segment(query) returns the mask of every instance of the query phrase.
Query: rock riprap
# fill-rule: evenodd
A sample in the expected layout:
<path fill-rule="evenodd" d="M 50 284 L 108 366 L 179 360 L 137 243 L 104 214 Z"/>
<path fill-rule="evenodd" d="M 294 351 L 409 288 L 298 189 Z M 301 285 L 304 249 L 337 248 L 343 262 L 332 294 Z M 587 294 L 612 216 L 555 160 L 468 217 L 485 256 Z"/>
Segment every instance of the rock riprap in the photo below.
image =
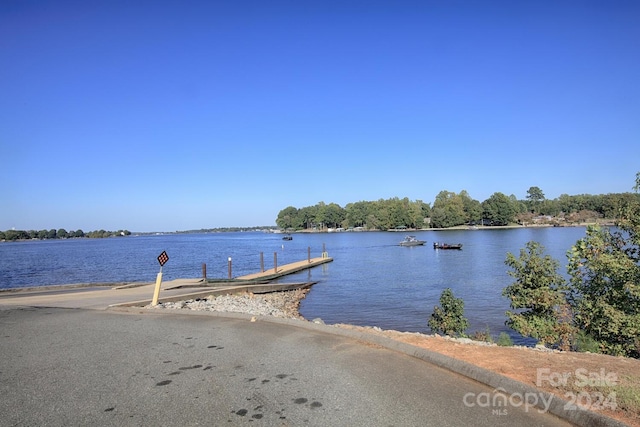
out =
<path fill-rule="evenodd" d="M 272 316 L 282 318 L 303 319 L 298 310 L 300 302 L 305 297 L 309 290 L 307 289 L 296 289 L 298 290 L 258 294 L 247 293 L 228 295 L 210 296 L 206 298 L 193 299 L 175 302 L 162 302 L 154 306 L 148 305 L 144 308 L 155 309 L 183 309 L 200 311 L 232 312 L 249 314 L 259 316 Z"/>

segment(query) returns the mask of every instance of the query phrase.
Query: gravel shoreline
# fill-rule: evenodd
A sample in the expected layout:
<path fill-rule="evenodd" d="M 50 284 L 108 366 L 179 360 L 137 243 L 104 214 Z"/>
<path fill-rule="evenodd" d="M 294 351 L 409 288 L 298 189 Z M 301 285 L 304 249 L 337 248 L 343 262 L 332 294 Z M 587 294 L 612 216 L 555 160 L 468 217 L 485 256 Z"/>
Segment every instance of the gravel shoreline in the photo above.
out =
<path fill-rule="evenodd" d="M 182 309 L 200 311 L 232 312 L 249 314 L 259 316 L 270 316 L 282 318 L 297 319 L 306 320 L 298 312 L 300 301 L 306 297 L 310 289 L 297 289 L 297 290 L 277 292 L 262 294 L 245 293 L 232 295 L 223 295 L 215 296 L 211 295 L 205 298 L 193 299 L 176 302 L 172 302 L 160 303 L 155 306 L 148 305 L 144 308 L 153 309 Z"/>

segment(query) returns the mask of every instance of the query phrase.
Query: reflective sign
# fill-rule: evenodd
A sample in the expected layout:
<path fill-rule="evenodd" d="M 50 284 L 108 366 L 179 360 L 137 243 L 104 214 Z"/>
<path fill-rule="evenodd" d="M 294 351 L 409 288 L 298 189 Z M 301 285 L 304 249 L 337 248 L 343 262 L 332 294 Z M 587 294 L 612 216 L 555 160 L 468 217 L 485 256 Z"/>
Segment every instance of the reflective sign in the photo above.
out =
<path fill-rule="evenodd" d="M 161 266 L 162 266 L 167 262 L 169 258 L 166 252 L 167 251 L 163 251 L 158 257 L 157 259 Z"/>

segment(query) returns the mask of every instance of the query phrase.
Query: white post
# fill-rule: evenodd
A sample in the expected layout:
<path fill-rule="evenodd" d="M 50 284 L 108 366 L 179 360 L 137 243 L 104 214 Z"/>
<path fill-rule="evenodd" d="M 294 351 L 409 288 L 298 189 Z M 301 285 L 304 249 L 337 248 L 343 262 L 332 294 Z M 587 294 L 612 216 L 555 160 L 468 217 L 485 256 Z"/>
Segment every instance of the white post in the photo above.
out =
<path fill-rule="evenodd" d="M 157 276 L 154 293 L 152 303 L 153 306 L 157 305 L 158 303 L 162 279 L 162 266 Z"/>

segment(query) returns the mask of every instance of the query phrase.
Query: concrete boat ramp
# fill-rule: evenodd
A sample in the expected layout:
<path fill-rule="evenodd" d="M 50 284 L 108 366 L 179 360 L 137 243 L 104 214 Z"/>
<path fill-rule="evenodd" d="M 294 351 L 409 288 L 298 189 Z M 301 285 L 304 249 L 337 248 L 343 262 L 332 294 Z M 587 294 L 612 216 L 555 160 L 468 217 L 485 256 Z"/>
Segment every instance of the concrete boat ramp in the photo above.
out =
<path fill-rule="evenodd" d="M 104 309 L 120 306 L 128 307 L 145 306 L 151 303 L 156 283 L 123 283 L 115 286 L 111 284 L 87 284 L 11 289 L 0 292 L 0 305 L 16 306 Z M 162 282 L 158 302 L 168 302 L 207 297 L 211 295 L 221 295 L 247 292 L 256 293 L 263 293 L 292 290 L 310 287 L 317 282 L 289 283 L 271 283 L 276 279 L 334 261 L 329 257 L 318 257 L 283 265 L 263 271 L 226 280 L 220 280 L 196 278 L 177 279 L 170 281 Z"/>

